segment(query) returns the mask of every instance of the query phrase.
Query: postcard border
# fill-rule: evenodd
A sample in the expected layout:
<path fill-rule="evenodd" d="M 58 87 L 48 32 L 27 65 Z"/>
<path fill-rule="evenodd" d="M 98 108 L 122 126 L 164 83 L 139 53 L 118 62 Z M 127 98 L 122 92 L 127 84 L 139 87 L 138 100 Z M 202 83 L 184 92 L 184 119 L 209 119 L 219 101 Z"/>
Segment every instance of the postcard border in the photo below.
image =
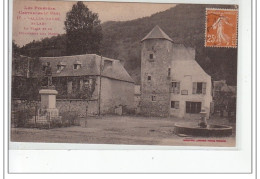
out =
<path fill-rule="evenodd" d="M 251 49 L 251 84 L 253 88 L 253 68 L 253 49 Z M 3 47 L 4 51 L 3 55 L 4 59 L 5 59 L 6 53 L 5 53 L 8 49 L 9 47 L 9 29 L 7 33 L 8 35 L 8 39 L 6 43 L 5 39 L 4 37 L 4 44 L 7 43 L 8 45 L 6 48 L 3 44 Z M 251 146 L 251 160 L 253 163 L 252 155 L 253 157 L 253 130 L 251 130 L 251 141 L 252 139 Z M 9 161 L 9 137 L 11 136 L 7 135 L 8 139 L 7 144 L 8 142 L 7 161 L 7 165 Z M 11 114 L 6 114 L 5 111 L 6 106 L 4 106 L 3 119 L 7 116 L 9 120 Z M 8 100 L 7 102 L 8 104 L 8 113 L 9 113 L 10 107 L 10 100 L 9 100 L 10 90 L 7 91 L 8 97 L 9 102 Z M 253 129 L 253 107 L 251 110 L 251 129 Z M 254 102 L 253 97 L 254 93 L 253 92 L 254 89 L 252 88 L 251 95 L 251 103 L 252 107 Z M 5 73 L 6 75 L 6 70 L 5 68 L 3 69 L 4 85 L 6 82 L 5 78 L 6 80 Z M 3 161 L 5 165 L 5 142 L 4 143 L 3 147 L 4 149 L 4 159 Z M 251 43 L 254 44 L 254 42 L 252 38 L 252 36 L 253 28 L 251 31 Z M 251 0 L 251 11 L 253 8 L 253 0 Z M 10 9 L 9 6 L 10 1 L 8 1 L 8 8 L 7 12 L 9 12 Z M 253 17 L 253 12 L 251 12 L 251 20 L 253 24 L 253 20 L 252 15 Z M 8 61 L 7 63 L 10 68 L 10 61 L 8 57 L 7 59 Z M 3 136 L 5 141 L 5 128 L 4 126 L 3 132 L 4 130 L 4 134 Z M 7 25 L 8 23 L 8 30 L 9 28 L 9 13 L 8 16 L 8 20 Z M 8 85 L 8 90 L 9 88 L 10 82 L 8 79 L 7 83 Z M 10 75 L 10 72 L 8 67 L 7 73 L 8 71 L 8 75 Z M 5 10 L 4 8 L 3 14 L 4 12 L 4 20 L 5 18 Z M 4 95 L 6 93 L 5 88 L 3 91 Z M 8 133 L 10 132 L 9 129 L 9 122 L 8 125 Z M 5 8 L 5 1 L 5 0 L 3 2 Z M 7 98 L 4 98 L 4 103 L 6 103 L 5 99 Z M 5 120 L 3 121 L 5 127 Z M 257 129 L 257 125 L 256 124 L 255 129 Z M 4 68 L 5 66 L 5 60 L 4 61 Z M 4 36 L 6 32 L 4 30 Z M 256 144 L 257 142 L 257 136 L 256 138 Z M 257 154 L 257 149 L 256 151 L 256 156 Z M 5 177 L 5 172 L 3 174 Z M 7 52 L 7 56 L 9 57 L 8 54 Z M 255 110 L 256 114 L 258 113 Z M 187 174 L 185 173 L 180 173 L 183 174 Z M 238 173 L 233 173 L 236 174 L 240 174 Z M 258 66 L 254 67 L 257 68 L 257 67 Z M 196 174 L 198 173 L 193 173 Z M 214 174 L 216 173 L 211 173 Z"/>

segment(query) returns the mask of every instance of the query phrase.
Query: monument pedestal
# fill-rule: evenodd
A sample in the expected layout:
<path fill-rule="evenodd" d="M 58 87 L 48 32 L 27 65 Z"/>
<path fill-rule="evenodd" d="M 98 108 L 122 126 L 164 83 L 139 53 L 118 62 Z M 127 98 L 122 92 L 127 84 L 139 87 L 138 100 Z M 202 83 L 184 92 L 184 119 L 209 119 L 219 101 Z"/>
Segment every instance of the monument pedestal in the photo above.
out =
<path fill-rule="evenodd" d="M 201 128 L 205 128 L 209 125 L 207 125 L 207 120 L 206 115 L 207 117 L 207 111 L 206 113 L 205 109 L 202 109 L 200 113 L 201 117 L 199 124 L 199 125 Z"/>
<path fill-rule="evenodd" d="M 59 93 L 54 89 L 42 89 L 38 92 L 41 96 L 41 105 L 39 110 L 38 111 L 38 118 L 37 123 L 51 123 L 55 122 L 61 123 L 61 116 L 59 116 L 59 111 L 56 107 L 56 95 Z"/>

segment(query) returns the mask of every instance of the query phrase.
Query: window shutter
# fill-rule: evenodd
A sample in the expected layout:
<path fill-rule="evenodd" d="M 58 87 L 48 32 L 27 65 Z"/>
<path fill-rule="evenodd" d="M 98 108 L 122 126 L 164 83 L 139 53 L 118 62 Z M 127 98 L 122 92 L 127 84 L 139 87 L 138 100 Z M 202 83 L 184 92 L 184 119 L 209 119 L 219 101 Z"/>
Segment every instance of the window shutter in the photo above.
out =
<path fill-rule="evenodd" d="M 193 82 L 193 85 L 192 94 L 196 94 L 197 88 L 197 83 L 195 82 Z"/>
<path fill-rule="evenodd" d="M 206 82 L 203 82 L 202 85 L 202 94 L 206 94 Z"/>
<path fill-rule="evenodd" d="M 174 108 L 174 101 L 171 101 L 171 108 Z"/>
<path fill-rule="evenodd" d="M 181 93 L 180 92 L 180 82 L 178 82 L 176 83 L 177 89 L 177 94 Z"/>
<path fill-rule="evenodd" d="M 179 101 L 175 101 L 175 108 L 178 109 L 179 109 Z"/>

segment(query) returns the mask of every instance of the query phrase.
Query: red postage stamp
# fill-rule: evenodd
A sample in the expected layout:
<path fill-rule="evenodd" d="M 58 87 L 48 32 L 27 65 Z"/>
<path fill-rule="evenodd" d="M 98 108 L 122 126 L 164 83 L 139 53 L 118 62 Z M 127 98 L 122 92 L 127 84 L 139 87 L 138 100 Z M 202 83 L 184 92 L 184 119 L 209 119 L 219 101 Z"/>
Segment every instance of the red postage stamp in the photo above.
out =
<path fill-rule="evenodd" d="M 238 20 L 237 22 L 238 16 L 238 10 L 234 9 L 211 9 L 207 8 L 206 11 L 206 20 L 205 41 L 205 47 L 221 47 L 236 48 L 237 46 L 237 30 Z"/>

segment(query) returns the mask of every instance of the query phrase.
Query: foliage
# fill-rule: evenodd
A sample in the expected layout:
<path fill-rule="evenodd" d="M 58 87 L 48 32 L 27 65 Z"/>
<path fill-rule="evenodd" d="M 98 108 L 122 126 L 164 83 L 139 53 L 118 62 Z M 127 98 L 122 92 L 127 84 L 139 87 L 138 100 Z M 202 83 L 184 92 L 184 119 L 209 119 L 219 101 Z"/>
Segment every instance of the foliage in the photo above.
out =
<path fill-rule="evenodd" d="M 21 54 L 22 54 L 26 56 L 35 57 L 41 57 L 43 56 L 48 57 L 61 56 L 65 56 L 66 54 L 66 42 L 67 40 L 66 35 L 63 34 L 63 35 L 54 36 L 50 38 L 44 38 L 43 40 L 39 41 L 33 41 L 20 48 Z"/>
<path fill-rule="evenodd" d="M 65 22 L 64 21 L 67 38 L 67 51 L 68 55 L 73 55 L 89 53 L 99 53 L 100 43 L 102 39 L 102 29 L 100 24 L 100 20 L 98 18 L 98 14 L 92 12 L 85 6 L 83 2 L 76 2 L 78 3 L 74 4 L 71 11 L 67 13 L 66 17 L 66 21 Z"/>
<path fill-rule="evenodd" d="M 27 112 L 25 111 L 16 111 L 16 119 L 15 117 L 16 121 L 14 121 L 15 126 L 18 127 L 24 127 L 28 118 L 27 116 Z"/>
<path fill-rule="evenodd" d="M 21 76 L 13 76 L 12 83 L 12 97 L 26 100 L 27 103 L 34 101 L 39 99 L 39 91 L 42 85 L 43 78 L 44 78 L 43 74 L 41 74 L 41 64 L 38 58 L 33 59 L 31 58 L 27 58 L 23 59 L 21 58 L 17 58 L 13 60 L 14 70 L 15 68 L 16 72 L 21 72 Z"/>
<path fill-rule="evenodd" d="M 216 93 L 214 99 L 215 111 L 219 111 L 221 114 L 222 117 L 223 115 L 223 111 L 226 110 L 229 114 L 230 116 L 230 112 L 236 112 L 236 99 L 232 93 L 221 91 L 220 91 Z"/>
<path fill-rule="evenodd" d="M 20 54 L 20 47 L 16 44 L 14 40 L 12 42 L 12 56 L 15 57 L 19 56 Z"/>

